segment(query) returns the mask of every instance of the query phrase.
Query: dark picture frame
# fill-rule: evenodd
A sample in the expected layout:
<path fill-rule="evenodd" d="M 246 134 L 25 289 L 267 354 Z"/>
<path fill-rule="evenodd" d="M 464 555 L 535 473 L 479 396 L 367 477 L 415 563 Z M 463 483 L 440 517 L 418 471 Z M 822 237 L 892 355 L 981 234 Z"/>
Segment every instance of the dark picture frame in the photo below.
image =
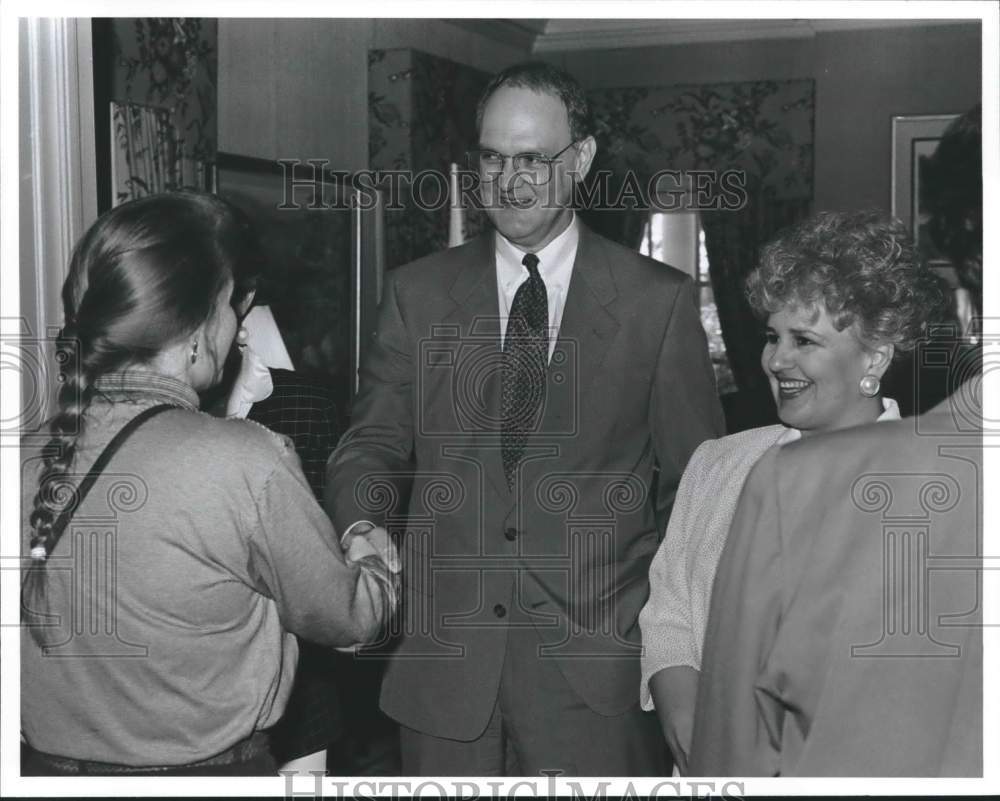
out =
<path fill-rule="evenodd" d="M 212 189 L 244 210 L 257 225 L 265 263 L 257 301 L 270 307 L 295 368 L 329 384 L 345 412 L 358 388 L 358 369 L 374 333 L 385 262 L 383 193 L 371 186 L 358 187 L 352 175 L 329 172 L 309 164 L 275 161 L 219 152 L 213 170 Z"/>
<path fill-rule="evenodd" d="M 951 266 L 947 259 L 937 251 L 930 239 L 927 227 L 929 216 L 923 208 L 922 183 L 923 166 L 936 149 L 938 143 L 950 123 L 957 118 L 958 114 L 942 114 L 938 115 L 898 115 L 892 117 L 892 154 L 891 213 L 908 227 L 912 233 L 914 245 L 929 264 L 951 280 Z"/>

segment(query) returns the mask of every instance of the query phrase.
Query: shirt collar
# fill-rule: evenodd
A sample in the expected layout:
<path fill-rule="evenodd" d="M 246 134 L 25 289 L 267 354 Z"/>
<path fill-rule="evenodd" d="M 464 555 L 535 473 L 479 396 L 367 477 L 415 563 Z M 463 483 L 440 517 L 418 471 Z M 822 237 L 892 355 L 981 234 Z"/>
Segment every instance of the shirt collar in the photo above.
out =
<path fill-rule="evenodd" d="M 580 234 L 580 222 L 572 210 L 571 220 L 566 229 L 539 251 L 533 251 L 539 259 L 539 273 L 548 288 L 566 288 L 573 264 L 565 265 L 574 255 L 578 246 Z M 501 284 L 508 289 L 522 280 L 527 270 L 522 263 L 526 251 L 519 249 L 497 231 L 495 236 L 498 274 Z"/>
<path fill-rule="evenodd" d="M 94 390 L 110 401 L 133 401 L 150 400 L 161 403 L 166 403 L 195 411 L 199 409 L 199 398 L 193 388 L 178 379 L 148 371 L 133 369 L 108 373 L 98 378 L 94 384 Z"/>
<path fill-rule="evenodd" d="M 898 404 L 893 398 L 882 397 L 883 411 L 876 421 L 882 421 L 897 420 L 901 419 L 901 415 Z"/>

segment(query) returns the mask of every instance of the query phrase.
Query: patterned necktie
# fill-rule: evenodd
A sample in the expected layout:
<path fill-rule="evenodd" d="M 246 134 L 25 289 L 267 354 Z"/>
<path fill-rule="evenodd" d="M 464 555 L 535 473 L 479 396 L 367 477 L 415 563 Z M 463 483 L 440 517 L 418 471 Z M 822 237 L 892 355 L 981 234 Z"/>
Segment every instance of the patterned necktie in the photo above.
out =
<path fill-rule="evenodd" d="M 507 324 L 503 350 L 503 365 L 501 451 L 508 487 L 513 491 L 515 474 L 526 444 L 528 433 L 533 430 L 544 400 L 548 350 L 548 308 L 546 287 L 538 271 L 539 257 L 530 253 L 524 256 L 522 263 L 528 270 L 530 276 L 518 289 L 512 304 Z"/>

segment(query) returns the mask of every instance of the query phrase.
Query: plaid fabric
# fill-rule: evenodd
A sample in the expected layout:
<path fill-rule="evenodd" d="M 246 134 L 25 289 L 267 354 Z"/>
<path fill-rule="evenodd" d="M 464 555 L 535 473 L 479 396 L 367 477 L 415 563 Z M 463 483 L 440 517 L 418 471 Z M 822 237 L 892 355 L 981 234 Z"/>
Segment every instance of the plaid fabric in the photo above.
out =
<path fill-rule="evenodd" d="M 248 418 L 292 439 L 307 479 L 318 500 L 322 503 L 326 463 L 340 436 L 336 405 L 332 390 L 318 379 L 288 370 L 270 369 L 274 390 L 268 398 L 252 405 Z M 293 690 L 284 716 L 270 732 L 275 759 L 280 763 L 324 749 L 338 738 L 343 730 L 332 655 L 329 651 L 300 640 L 300 658 Z"/>
<path fill-rule="evenodd" d="M 326 749 L 340 738 L 344 729 L 336 679 L 336 652 L 299 639 L 300 657 L 292 692 L 283 717 L 270 731 L 272 752 L 279 766 L 293 759 Z"/>
<path fill-rule="evenodd" d="M 268 398 L 253 405 L 247 417 L 274 431 L 290 437 L 301 460 L 305 475 L 318 500 L 322 503 L 326 464 L 340 436 L 336 405 L 333 391 L 318 380 L 289 370 L 270 369 L 274 390 Z"/>

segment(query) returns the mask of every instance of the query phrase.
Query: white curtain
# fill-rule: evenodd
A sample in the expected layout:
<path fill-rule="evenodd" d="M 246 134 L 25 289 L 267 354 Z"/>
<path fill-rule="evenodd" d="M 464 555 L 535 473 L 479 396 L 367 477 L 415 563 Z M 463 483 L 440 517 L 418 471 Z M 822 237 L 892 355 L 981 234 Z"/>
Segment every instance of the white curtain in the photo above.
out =
<path fill-rule="evenodd" d="M 181 188 L 206 189 L 205 164 L 188 156 L 183 138 L 179 136 L 168 109 L 132 103 L 121 103 L 111 101 L 111 111 L 113 204 L 117 205 L 128 200 Z"/>
<path fill-rule="evenodd" d="M 448 246 L 453 247 L 461 245 L 465 242 L 466 234 L 466 215 L 462 197 L 459 190 L 459 166 L 455 163 L 450 163 L 450 204 Z"/>

